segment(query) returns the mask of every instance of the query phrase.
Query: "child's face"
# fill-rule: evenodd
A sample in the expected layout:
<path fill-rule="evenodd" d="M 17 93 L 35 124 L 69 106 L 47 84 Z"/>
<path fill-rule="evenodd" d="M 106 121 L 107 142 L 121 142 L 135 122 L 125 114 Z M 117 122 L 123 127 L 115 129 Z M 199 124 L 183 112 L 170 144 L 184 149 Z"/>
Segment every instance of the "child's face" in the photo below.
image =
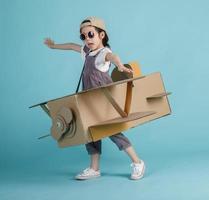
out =
<path fill-rule="evenodd" d="M 81 36 L 84 40 L 85 45 L 91 50 L 96 50 L 100 48 L 104 47 L 102 41 L 103 37 L 104 39 L 104 35 L 105 33 L 104 32 L 98 33 L 95 29 L 95 27 L 91 26 L 85 26 L 87 27 L 83 27 L 81 31 Z"/>

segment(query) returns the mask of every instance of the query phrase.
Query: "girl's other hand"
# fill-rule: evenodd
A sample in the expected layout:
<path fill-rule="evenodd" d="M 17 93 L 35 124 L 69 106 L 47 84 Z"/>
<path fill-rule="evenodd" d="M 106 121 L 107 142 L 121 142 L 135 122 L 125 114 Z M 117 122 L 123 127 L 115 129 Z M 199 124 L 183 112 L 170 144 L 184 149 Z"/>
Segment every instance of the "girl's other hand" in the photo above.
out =
<path fill-rule="evenodd" d="M 133 70 L 128 68 L 123 65 L 119 66 L 121 67 L 118 67 L 118 71 L 123 72 L 129 73 L 133 73 Z"/>
<path fill-rule="evenodd" d="M 44 44 L 48 46 L 49 48 L 53 48 L 55 44 L 54 41 L 49 38 L 46 38 L 44 42 Z"/>

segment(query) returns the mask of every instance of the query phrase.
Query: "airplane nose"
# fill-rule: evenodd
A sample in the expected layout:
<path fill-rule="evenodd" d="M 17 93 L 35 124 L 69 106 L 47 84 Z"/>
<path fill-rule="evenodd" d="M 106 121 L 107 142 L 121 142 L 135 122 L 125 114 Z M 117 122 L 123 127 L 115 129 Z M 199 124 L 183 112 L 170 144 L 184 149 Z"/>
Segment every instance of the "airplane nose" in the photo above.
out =
<path fill-rule="evenodd" d="M 75 133 L 75 119 L 74 119 L 72 110 L 70 108 L 62 107 L 53 120 L 52 126 L 51 129 L 51 133 L 52 137 L 56 140 L 59 140 L 67 134 L 69 136 L 73 137 L 73 136 Z"/>

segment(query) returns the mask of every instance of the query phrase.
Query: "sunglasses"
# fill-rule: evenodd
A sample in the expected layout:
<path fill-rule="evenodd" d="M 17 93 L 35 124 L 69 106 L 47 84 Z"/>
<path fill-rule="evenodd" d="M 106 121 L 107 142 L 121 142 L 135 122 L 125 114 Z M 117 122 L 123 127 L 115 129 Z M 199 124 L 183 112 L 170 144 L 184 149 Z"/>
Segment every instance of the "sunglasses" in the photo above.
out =
<path fill-rule="evenodd" d="M 80 39 L 84 41 L 87 37 L 88 36 L 89 39 L 90 37 L 90 39 L 94 37 L 94 32 L 91 31 L 89 32 L 88 33 L 87 36 L 85 34 L 80 34 Z"/>

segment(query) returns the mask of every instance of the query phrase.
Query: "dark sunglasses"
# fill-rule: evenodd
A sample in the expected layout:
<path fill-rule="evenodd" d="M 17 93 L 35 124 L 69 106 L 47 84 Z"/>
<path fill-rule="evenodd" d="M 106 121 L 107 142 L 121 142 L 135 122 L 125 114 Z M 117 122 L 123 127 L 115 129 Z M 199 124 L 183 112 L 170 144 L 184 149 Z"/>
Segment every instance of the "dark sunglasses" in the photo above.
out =
<path fill-rule="evenodd" d="M 91 38 L 90 39 L 94 37 L 94 32 L 90 31 L 91 32 L 88 32 L 87 36 L 89 37 L 87 38 Z M 86 38 L 85 34 L 80 34 L 80 38 L 81 40 L 85 40 Z"/>

